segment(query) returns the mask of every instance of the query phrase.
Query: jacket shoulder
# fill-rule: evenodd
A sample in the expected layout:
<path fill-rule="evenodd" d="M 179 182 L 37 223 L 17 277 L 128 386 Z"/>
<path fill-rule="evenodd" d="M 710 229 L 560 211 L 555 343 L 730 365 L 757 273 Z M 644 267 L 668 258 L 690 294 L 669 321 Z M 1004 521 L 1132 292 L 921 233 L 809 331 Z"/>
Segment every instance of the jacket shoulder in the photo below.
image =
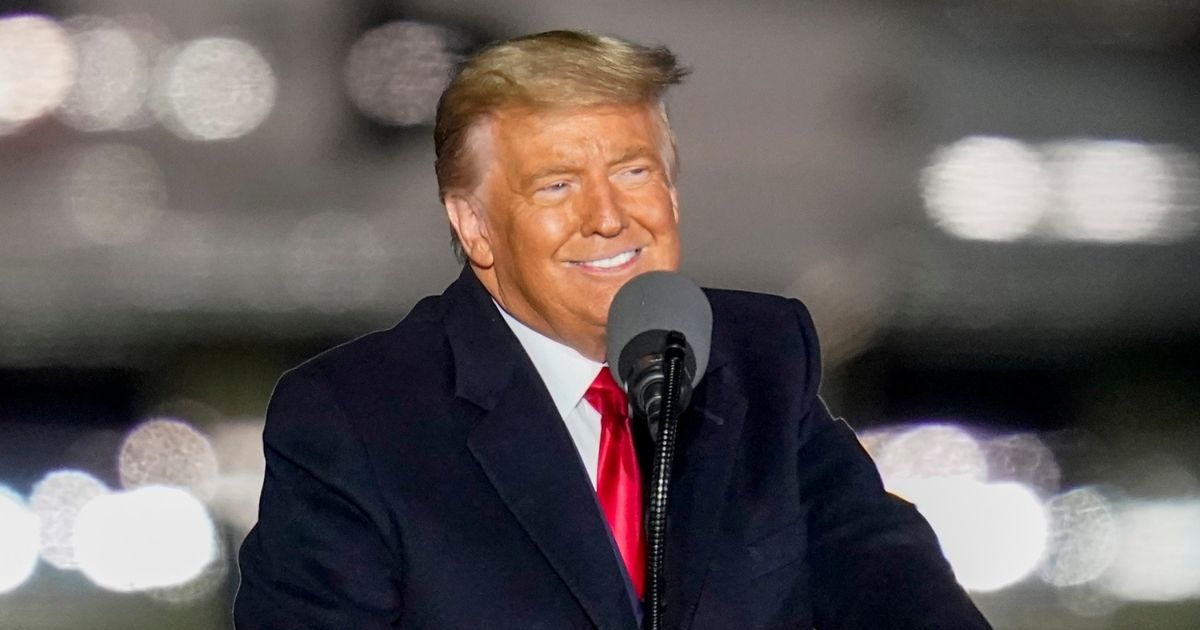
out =
<path fill-rule="evenodd" d="M 715 336 L 717 332 L 748 341 L 753 340 L 759 344 L 763 335 L 799 334 L 816 348 L 816 332 L 811 315 L 806 305 L 798 299 L 749 291 L 705 288 L 713 310 Z"/>
<path fill-rule="evenodd" d="M 705 289 L 713 310 L 713 353 L 719 352 L 729 359 L 748 382 L 769 383 L 781 378 L 789 378 L 789 387 L 797 387 L 807 397 L 816 397 L 821 375 L 821 356 L 815 327 L 808 309 L 800 300 L 776 295 L 737 290 Z"/>
<path fill-rule="evenodd" d="M 449 356 L 442 319 L 444 312 L 444 298 L 432 295 L 419 301 L 402 320 L 390 328 L 373 331 L 325 350 L 285 372 L 280 380 L 292 378 L 316 381 L 335 388 L 342 383 L 367 384 L 379 378 L 402 378 L 433 368 Z"/>

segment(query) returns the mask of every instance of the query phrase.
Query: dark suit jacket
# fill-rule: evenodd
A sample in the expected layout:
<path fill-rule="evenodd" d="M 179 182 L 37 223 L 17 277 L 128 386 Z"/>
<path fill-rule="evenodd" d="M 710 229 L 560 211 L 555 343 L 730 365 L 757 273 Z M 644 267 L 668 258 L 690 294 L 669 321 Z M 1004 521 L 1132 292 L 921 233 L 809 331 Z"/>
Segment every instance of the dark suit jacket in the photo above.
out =
<path fill-rule="evenodd" d="M 536 370 L 474 275 L 467 270 L 442 296 L 424 299 L 398 326 L 344 344 L 290 371 L 280 380 L 270 403 L 264 437 L 267 467 L 258 523 L 240 549 L 241 583 L 234 610 L 237 628 L 369 630 L 376 628 L 637 628 L 627 583 L 579 455 Z M 955 582 L 932 532 L 913 507 L 885 493 L 872 463 L 844 422 L 832 419 L 818 397 L 819 359 L 812 319 L 799 301 L 743 292 L 708 291 L 715 318 L 710 366 L 681 422 L 669 521 L 665 619 L 667 628 L 987 628 L 987 624 Z"/>

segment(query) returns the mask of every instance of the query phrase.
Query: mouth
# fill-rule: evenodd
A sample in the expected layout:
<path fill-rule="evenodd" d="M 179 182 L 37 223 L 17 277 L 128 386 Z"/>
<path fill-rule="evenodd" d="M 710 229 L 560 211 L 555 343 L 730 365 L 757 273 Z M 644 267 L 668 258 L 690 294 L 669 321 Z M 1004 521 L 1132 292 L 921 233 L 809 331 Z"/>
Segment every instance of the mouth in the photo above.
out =
<path fill-rule="evenodd" d="M 588 270 L 607 272 L 617 270 L 622 270 L 630 266 L 640 255 L 643 250 L 642 248 L 636 248 L 605 258 L 582 261 L 572 261 L 570 265 Z"/>

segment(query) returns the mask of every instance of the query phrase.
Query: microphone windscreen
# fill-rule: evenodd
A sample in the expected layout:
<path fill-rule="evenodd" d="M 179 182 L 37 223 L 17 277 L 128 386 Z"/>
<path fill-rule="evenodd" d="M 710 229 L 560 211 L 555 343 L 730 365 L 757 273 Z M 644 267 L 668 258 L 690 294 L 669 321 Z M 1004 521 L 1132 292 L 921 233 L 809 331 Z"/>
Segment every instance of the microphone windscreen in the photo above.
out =
<path fill-rule="evenodd" d="M 693 388 L 698 384 L 706 369 L 711 345 L 712 313 L 708 299 L 696 284 L 682 274 L 666 271 L 653 271 L 636 276 L 625 284 L 615 295 L 609 310 L 606 332 L 607 336 L 607 359 L 614 378 L 624 388 L 628 387 L 621 373 L 627 370 L 621 364 L 622 353 L 630 342 L 646 332 L 661 331 L 664 341 L 668 331 L 677 331 L 683 334 L 694 355 L 696 367 L 692 380 Z"/>

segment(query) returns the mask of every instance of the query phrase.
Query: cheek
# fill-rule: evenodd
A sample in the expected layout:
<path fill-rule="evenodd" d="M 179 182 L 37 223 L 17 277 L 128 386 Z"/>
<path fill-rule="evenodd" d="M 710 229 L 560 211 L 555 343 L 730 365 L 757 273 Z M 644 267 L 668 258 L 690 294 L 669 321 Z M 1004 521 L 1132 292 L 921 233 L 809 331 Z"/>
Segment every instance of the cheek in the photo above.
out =
<path fill-rule="evenodd" d="M 561 208 L 533 208 L 523 213 L 516 220 L 510 234 L 511 246 L 514 250 L 536 255 L 553 255 L 570 237 L 573 232 L 569 211 Z"/>
<path fill-rule="evenodd" d="M 652 233 L 656 244 L 665 246 L 678 247 L 678 222 L 671 207 L 667 206 L 647 217 L 643 224 L 648 231 Z"/>
<path fill-rule="evenodd" d="M 640 189 L 631 194 L 628 201 L 631 205 L 642 209 L 641 215 L 643 224 L 657 230 L 672 229 L 676 223 L 674 204 L 669 190 L 664 184 Z"/>

